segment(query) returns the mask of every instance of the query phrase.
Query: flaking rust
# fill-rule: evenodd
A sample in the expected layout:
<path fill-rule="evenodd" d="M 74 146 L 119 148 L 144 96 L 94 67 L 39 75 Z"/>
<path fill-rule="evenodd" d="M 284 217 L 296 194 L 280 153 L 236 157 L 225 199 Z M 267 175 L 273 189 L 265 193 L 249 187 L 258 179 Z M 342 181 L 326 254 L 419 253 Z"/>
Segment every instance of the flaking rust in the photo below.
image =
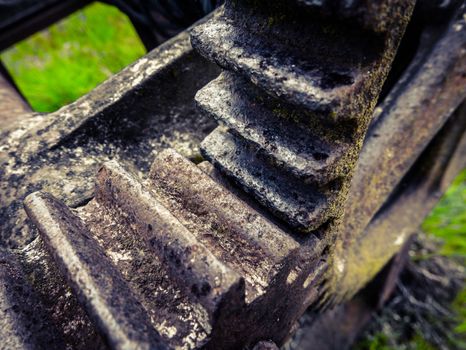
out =
<path fill-rule="evenodd" d="M 167 287 L 161 291 L 160 298 L 173 307 L 170 318 L 177 320 L 183 317 L 176 308 L 178 297 L 185 301 L 194 322 L 183 325 L 169 323 L 169 318 L 152 324 L 167 346 L 181 346 L 191 340 L 189 347 L 238 348 L 269 338 L 282 344 L 296 320 L 308 305 L 315 303 L 323 296 L 323 280 L 327 270 L 334 234 L 351 176 L 377 97 L 410 13 L 412 5 L 407 3 L 396 24 L 381 34 L 362 27 L 350 30 L 347 23 L 326 18 L 318 25 L 308 20 L 317 14 L 306 8 L 304 15 L 294 15 L 286 5 L 269 8 L 259 2 L 252 4 L 228 2 L 219 14 L 193 30 L 192 42 L 203 54 L 233 72 L 225 73 L 197 96 L 197 104 L 231 129 L 217 128 L 202 144 L 203 154 L 271 212 L 284 221 L 276 223 L 270 221 L 176 152 L 164 150 L 155 160 L 147 184 L 142 184 L 114 162 L 104 166 L 98 176 L 95 199 L 86 207 L 108 210 L 114 225 L 121 224 L 144 240 L 166 273 Z M 88 312 L 107 337 L 117 336 L 119 332 L 109 332 L 110 322 L 84 300 Z M 52 228 L 41 224 L 42 219 L 32 197 L 26 206 L 45 239 Z M 298 28 L 305 28 L 304 41 L 297 46 L 311 48 L 304 53 L 287 39 L 297 35 Z M 154 310 L 153 315 L 168 313 L 158 312 L 159 304 L 156 297 L 146 302 L 145 310 Z M 261 41 L 268 36 L 285 39 L 279 45 Z M 68 268 L 65 272 L 71 281 L 78 277 Z M 176 334 L 168 334 L 163 327 L 178 329 Z M 84 230 L 87 221 L 94 216 L 82 216 Z M 136 300 L 140 286 L 132 285 Z M 52 254 L 60 247 L 48 244 Z M 118 347 L 118 339 L 110 338 L 110 343 Z M 254 120 L 256 115 L 265 121 L 274 120 L 268 123 Z M 97 224 L 93 236 L 101 236 Z M 279 20 L 270 22 L 270 17 L 280 15 Z M 127 339 L 132 330 L 123 329 Z M 131 289 L 130 279 L 123 284 Z M 368 37 L 363 43 L 359 38 L 363 35 Z M 177 293 L 169 292 L 176 285 Z"/>
<path fill-rule="evenodd" d="M 345 10 L 343 4 L 329 6 L 327 2 L 315 13 L 315 4 L 304 2 L 278 2 L 273 5 L 262 1 L 233 1 L 226 3 L 225 8 L 211 20 L 193 29 L 191 40 L 194 47 L 226 70 L 216 79 L 196 94 L 196 100 L 201 109 L 218 120 L 221 125 L 204 140 L 201 147 L 204 156 L 228 177 L 286 224 L 294 232 L 300 233 L 302 247 L 313 247 L 309 237 L 317 237 L 326 248 L 322 259 L 332 266 L 335 242 L 340 239 L 339 229 L 344 205 L 354 170 L 376 102 L 413 8 L 413 1 L 385 1 L 381 7 L 388 11 L 373 12 L 372 5 L 359 3 Z M 314 281 L 335 293 L 335 280 L 332 267 L 326 276 L 330 282 Z M 321 300 L 335 296 L 318 294 L 304 300 L 297 298 L 296 302 L 326 304 Z M 361 13 L 359 27 L 350 19 Z"/>
<path fill-rule="evenodd" d="M 389 0 L 376 2 L 276 1 L 229 1 L 207 21 L 192 28 L 191 43 L 201 54 L 225 70 L 205 86 L 220 71 L 192 50 L 184 33 L 115 76 L 92 93 L 48 117 L 30 114 L 20 123 L 2 131 L 6 141 L 0 154 L 3 165 L 2 209 L 4 242 L 17 246 L 35 237 L 17 204 L 26 196 L 25 208 L 40 236 L 15 254 L 1 254 L 0 281 L 23 286 L 21 290 L 1 289 L 0 300 L 33 300 L 46 333 L 10 332 L 24 324 L 24 309 L 10 313 L 0 334 L 7 334 L 14 349 L 48 342 L 51 347 L 135 349 L 238 349 L 243 348 L 276 349 L 295 331 L 297 320 L 309 306 L 315 321 L 328 307 L 347 298 L 374 276 L 369 272 L 353 278 L 344 269 L 354 259 L 355 237 L 377 226 L 372 217 L 440 127 L 465 96 L 453 88 L 464 83 L 464 53 L 458 40 L 451 56 L 442 56 L 436 70 L 414 76 L 420 61 L 415 59 L 382 105 L 383 113 L 372 112 L 413 8 L 413 1 Z M 403 105 L 403 92 L 414 94 L 413 101 L 421 106 L 426 95 L 444 99 L 429 116 L 438 122 L 399 147 L 410 150 L 386 181 L 367 211 L 364 224 L 348 236 L 343 215 L 359 207 L 354 193 L 345 201 L 352 181 L 354 191 L 372 178 L 361 169 L 372 166 L 390 175 L 386 164 L 378 165 L 384 150 L 372 137 L 381 130 L 394 132 L 409 122 L 397 116 Z M 446 70 L 453 80 L 437 96 L 435 86 L 422 95 L 416 87 L 429 80 L 434 86 Z M 455 165 L 461 164 L 461 132 L 456 132 L 447 149 L 454 153 Z M 464 29 L 454 22 L 452 35 L 464 39 Z M 363 142 L 373 115 L 377 118 L 361 153 Z M 436 60 L 438 48 L 422 61 Z M 200 158 L 198 145 L 207 162 L 195 164 Z M 452 40 L 447 32 L 439 47 Z M 425 185 L 413 201 L 429 190 Z M 413 110 L 412 118 L 417 118 L 422 111 Z M 364 160 L 355 173 L 358 157 Z M 381 259 L 389 261 L 391 249 Z M 45 182 L 41 179 L 46 172 L 51 174 Z M 95 184 L 88 179 L 97 172 Z M 387 141 L 386 149 L 397 146 Z"/>
<path fill-rule="evenodd" d="M 296 261 L 295 252 L 299 247 L 299 243 L 223 187 L 191 162 L 172 150 L 168 150 L 159 154 L 153 166 L 150 177 L 144 184 L 115 162 L 106 163 L 100 170 L 97 178 L 95 199 L 77 211 L 73 211 L 49 195 L 41 193 L 30 194 L 25 203 L 28 214 L 36 224 L 47 247 L 93 321 L 113 348 L 124 348 L 128 346 L 147 348 L 161 340 L 169 348 L 197 348 L 203 346 L 210 348 L 237 348 L 244 341 L 239 336 L 243 321 L 250 325 L 267 315 L 271 299 L 269 286 L 280 284 L 275 290 L 287 289 L 303 294 L 301 290 L 315 287 L 296 272 L 292 280 L 284 271 L 298 271 L 306 257 Z M 135 338 L 134 322 L 146 325 L 148 331 Z M 232 337 L 222 333 L 234 325 Z M 314 259 L 320 260 L 320 252 L 316 252 Z M 118 303 L 125 297 L 128 305 Z M 109 289 L 119 294 L 109 295 Z M 140 277 L 147 280 L 142 284 Z M 177 173 L 174 178 L 168 175 Z"/>

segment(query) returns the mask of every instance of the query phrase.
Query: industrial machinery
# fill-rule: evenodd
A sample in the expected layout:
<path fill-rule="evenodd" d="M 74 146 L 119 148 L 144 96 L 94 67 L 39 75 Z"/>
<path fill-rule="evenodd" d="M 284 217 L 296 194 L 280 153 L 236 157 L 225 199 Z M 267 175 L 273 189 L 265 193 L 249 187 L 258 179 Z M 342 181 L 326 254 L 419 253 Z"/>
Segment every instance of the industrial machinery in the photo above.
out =
<path fill-rule="evenodd" d="M 5 349 L 41 348 L 184 349 L 274 349 L 290 340 L 292 348 L 339 349 L 349 346 L 370 315 L 388 299 L 407 255 L 410 237 L 459 171 L 466 166 L 466 124 L 464 101 L 466 94 L 466 20 L 463 2 L 395 0 L 361 1 L 301 0 L 227 0 L 223 6 L 154 50 L 73 103 L 50 114 L 33 113 L 6 76 L 0 83 L 0 219 L 2 249 L 0 253 L 0 335 Z M 298 322 L 305 313 L 306 325 Z"/>

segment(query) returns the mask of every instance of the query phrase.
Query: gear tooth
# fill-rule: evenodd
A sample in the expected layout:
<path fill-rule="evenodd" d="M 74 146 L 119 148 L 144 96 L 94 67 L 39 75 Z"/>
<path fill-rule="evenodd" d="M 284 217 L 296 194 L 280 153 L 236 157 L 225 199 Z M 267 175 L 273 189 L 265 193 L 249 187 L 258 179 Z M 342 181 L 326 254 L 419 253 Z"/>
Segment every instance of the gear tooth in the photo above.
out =
<path fill-rule="evenodd" d="M 285 171 L 280 171 L 260 158 L 256 149 L 242 139 L 235 136 L 218 128 L 203 141 L 202 146 L 204 156 L 215 165 L 220 168 L 222 172 L 231 177 L 243 188 L 267 208 L 290 225 L 304 231 L 314 230 L 331 218 L 333 209 L 328 206 L 328 196 L 319 188 L 311 184 L 303 186 L 298 180 Z"/>
<path fill-rule="evenodd" d="M 242 275 L 246 281 L 247 302 L 250 302 L 264 293 L 267 287 L 277 272 L 277 268 L 292 250 L 298 248 L 298 242 L 293 238 L 266 219 L 247 204 L 215 181 L 195 165 L 172 150 L 167 150 L 159 154 L 152 166 L 150 178 L 160 201 L 200 240 L 206 245 L 211 252 Z"/>
<path fill-rule="evenodd" d="M 352 23 L 372 32 L 383 33 L 390 29 L 410 8 L 410 2 L 401 0 L 363 1 L 359 0 L 277 0 L 273 2 L 277 9 L 294 11 L 308 16 L 323 17 L 328 20 L 344 21 Z M 253 2 L 255 6 L 270 7 L 270 1 L 262 0 Z M 251 1 L 239 0 L 235 4 L 230 1 L 232 7 L 239 8 L 243 5 L 247 5 Z"/>
<path fill-rule="evenodd" d="M 208 248 L 201 242 L 166 208 L 159 201 L 150 187 L 139 182 L 135 176 L 125 170 L 117 162 L 107 162 L 100 170 L 97 178 L 96 193 L 97 201 L 102 205 L 115 209 L 126 217 L 127 224 L 132 226 L 139 235 L 146 240 L 150 247 L 168 269 L 172 280 L 179 288 L 184 290 L 208 310 L 211 319 L 225 296 L 235 292 L 243 282 L 240 276 L 214 256 Z"/>
<path fill-rule="evenodd" d="M 280 42 L 280 38 L 273 39 L 266 36 L 258 40 L 257 36 L 253 29 L 247 28 L 248 24 L 238 24 L 232 17 L 225 13 L 197 27 L 191 32 L 192 44 L 201 54 L 215 62 L 225 69 L 235 72 L 262 88 L 266 93 L 311 112 L 324 116 L 337 109 L 341 109 L 346 102 L 344 98 L 355 90 L 361 81 L 356 80 L 360 71 L 355 62 L 343 63 L 342 57 L 336 58 L 333 65 L 327 64 L 327 69 L 321 69 L 322 57 L 313 61 L 311 57 L 303 57 L 304 53 L 289 45 Z M 259 17 L 251 20 L 267 26 L 267 17 L 263 18 Z M 346 118 L 346 113 L 338 113 L 338 118 Z M 318 52 L 309 52 L 309 55 L 319 56 Z M 269 36 L 273 37 L 276 33 L 272 31 Z M 354 56 L 362 56 L 361 52 Z"/>
<path fill-rule="evenodd" d="M 345 22 L 315 17 L 305 11 L 300 13 L 289 10 L 296 4 L 330 10 L 343 17 L 352 13 L 371 14 L 373 9 L 365 3 L 347 7 L 343 2 L 330 6 L 329 2 L 303 1 L 281 1 L 269 6 L 261 2 L 227 2 L 224 9 L 217 16 L 195 28 L 191 34 L 193 47 L 228 71 L 199 91 L 195 99 L 202 110 L 215 118 L 226 128 L 228 132 L 215 131 L 202 143 L 202 153 L 215 165 L 273 213 L 300 231 L 313 231 L 329 220 L 340 216 L 356 161 L 369 123 L 371 114 L 387 70 L 387 64 L 393 57 L 395 46 L 386 36 L 400 36 L 400 32 L 379 34 L 375 27 L 368 31 L 363 25 L 349 27 Z M 397 6 L 393 11 L 403 17 Z M 386 18 L 387 13 L 379 13 L 380 17 Z M 398 0 L 384 2 L 400 4 Z M 407 8 L 413 5 L 404 3 Z"/>
<path fill-rule="evenodd" d="M 150 320 L 144 309 L 135 297 L 120 273 L 112 264 L 106 256 L 80 218 L 61 202 L 46 193 L 36 192 L 27 197 L 25 203 L 26 210 L 39 230 L 44 241 L 60 270 L 67 278 L 74 292 L 87 311 L 89 315 L 112 347 L 116 349 L 139 348 L 149 348 L 154 345 L 159 349 L 167 349 L 160 336 L 151 325 Z"/>
<path fill-rule="evenodd" d="M 213 117 L 232 132 L 255 146 L 270 163 L 306 181 L 312 181 L 318 183 L 324 183 L 345 175 L 340 166 L 344 160 L 344 156 L 349 146 L 344 142 L 332 139 L 333 128 L 327 127 L 319 130 L 311 127 L 313 116 L 293 109 L 287 108 L 278 100 L 264 97 L 253 85 L 231 73 L 223 72 L 221 76 L 199 91 L 196 96 L 196 102 L 201 109 Z"/>

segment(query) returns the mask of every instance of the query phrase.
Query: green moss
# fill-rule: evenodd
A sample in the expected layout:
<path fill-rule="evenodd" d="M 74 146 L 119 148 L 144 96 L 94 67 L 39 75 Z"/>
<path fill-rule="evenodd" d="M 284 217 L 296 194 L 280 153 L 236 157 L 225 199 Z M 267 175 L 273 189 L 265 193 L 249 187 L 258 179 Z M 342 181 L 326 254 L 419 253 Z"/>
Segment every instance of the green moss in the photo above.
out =
<path fill-rule="evenodd" d="M 401 350 L 400 346 L 391 345 L 392 343 L 387 335 L 381 332 L 376 334 L 372 337 L 364 340 L 357 344 L 354 348 L 354 350 Z M 407 350 L 435 350 L 437 349 L 433 346 L 420 335 L 416 334 L 411 340 L 404 343 L 402 349 Z"/>
<path fill-rule="evenodd" d="M 413 339 L 412 342 L 412 348 L 418 350 L 435 350 L 434 346 L 433 346 L 420 335 L 418 334 L 416 334 Z"/>
<path fill-rule="evenodd" d="M 190 159 L 193 163 L 198 164 L 204 161 L 205 161 L 205 160 L 200 153 L 197 153 L 193 155 Z"/>

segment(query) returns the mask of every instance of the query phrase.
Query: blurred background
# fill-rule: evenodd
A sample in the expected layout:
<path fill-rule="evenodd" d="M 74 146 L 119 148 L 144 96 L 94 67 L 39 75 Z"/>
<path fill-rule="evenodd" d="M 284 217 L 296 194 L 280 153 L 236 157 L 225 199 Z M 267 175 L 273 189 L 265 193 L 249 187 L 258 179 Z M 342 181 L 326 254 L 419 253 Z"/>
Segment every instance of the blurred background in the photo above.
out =
<path fill-rule="evenodd" d="M 136 15 L 131 20 L 115 6 L 94 2 L 53 25 L 0 52 L 0 59 L 33 109 L 39 112 L 50 112 L 77 99 L 114 74 L 146 53 L 146 51 L 182 29 L 213 9 L 217 4 L 211 1 L 206 2 L 198 1 L 195 8 L 189 9 L 187 20 L 172 19 L 173 26 L 161 28 L 155 36 L 145 33 Z M 355 347 L 357 349 L 456 349 L 466 349 L 466 290 L 464 286 L 464 270 L 466 255 L 466 170 L 464 170 L 425 221 L 411 252 L 412 260 L 387 308 L 378 315 Z M 426 275 L 431 285 L 416 286 L 415 274 Z M 159 21 L 168 20 L 166 16 Z"/>
<path fill-rule="evenodd" d="M 1 60 L 11 74 L 17 85 L 34 110 L 41 112 L 51 112 L 75 100 L 89 91 L 115 73 L 145 54 L 145 48 L 128 18 L 115 7 L 100 3 L 94 3 L 61 21 L 17 44 L 1 53 Z"/>

